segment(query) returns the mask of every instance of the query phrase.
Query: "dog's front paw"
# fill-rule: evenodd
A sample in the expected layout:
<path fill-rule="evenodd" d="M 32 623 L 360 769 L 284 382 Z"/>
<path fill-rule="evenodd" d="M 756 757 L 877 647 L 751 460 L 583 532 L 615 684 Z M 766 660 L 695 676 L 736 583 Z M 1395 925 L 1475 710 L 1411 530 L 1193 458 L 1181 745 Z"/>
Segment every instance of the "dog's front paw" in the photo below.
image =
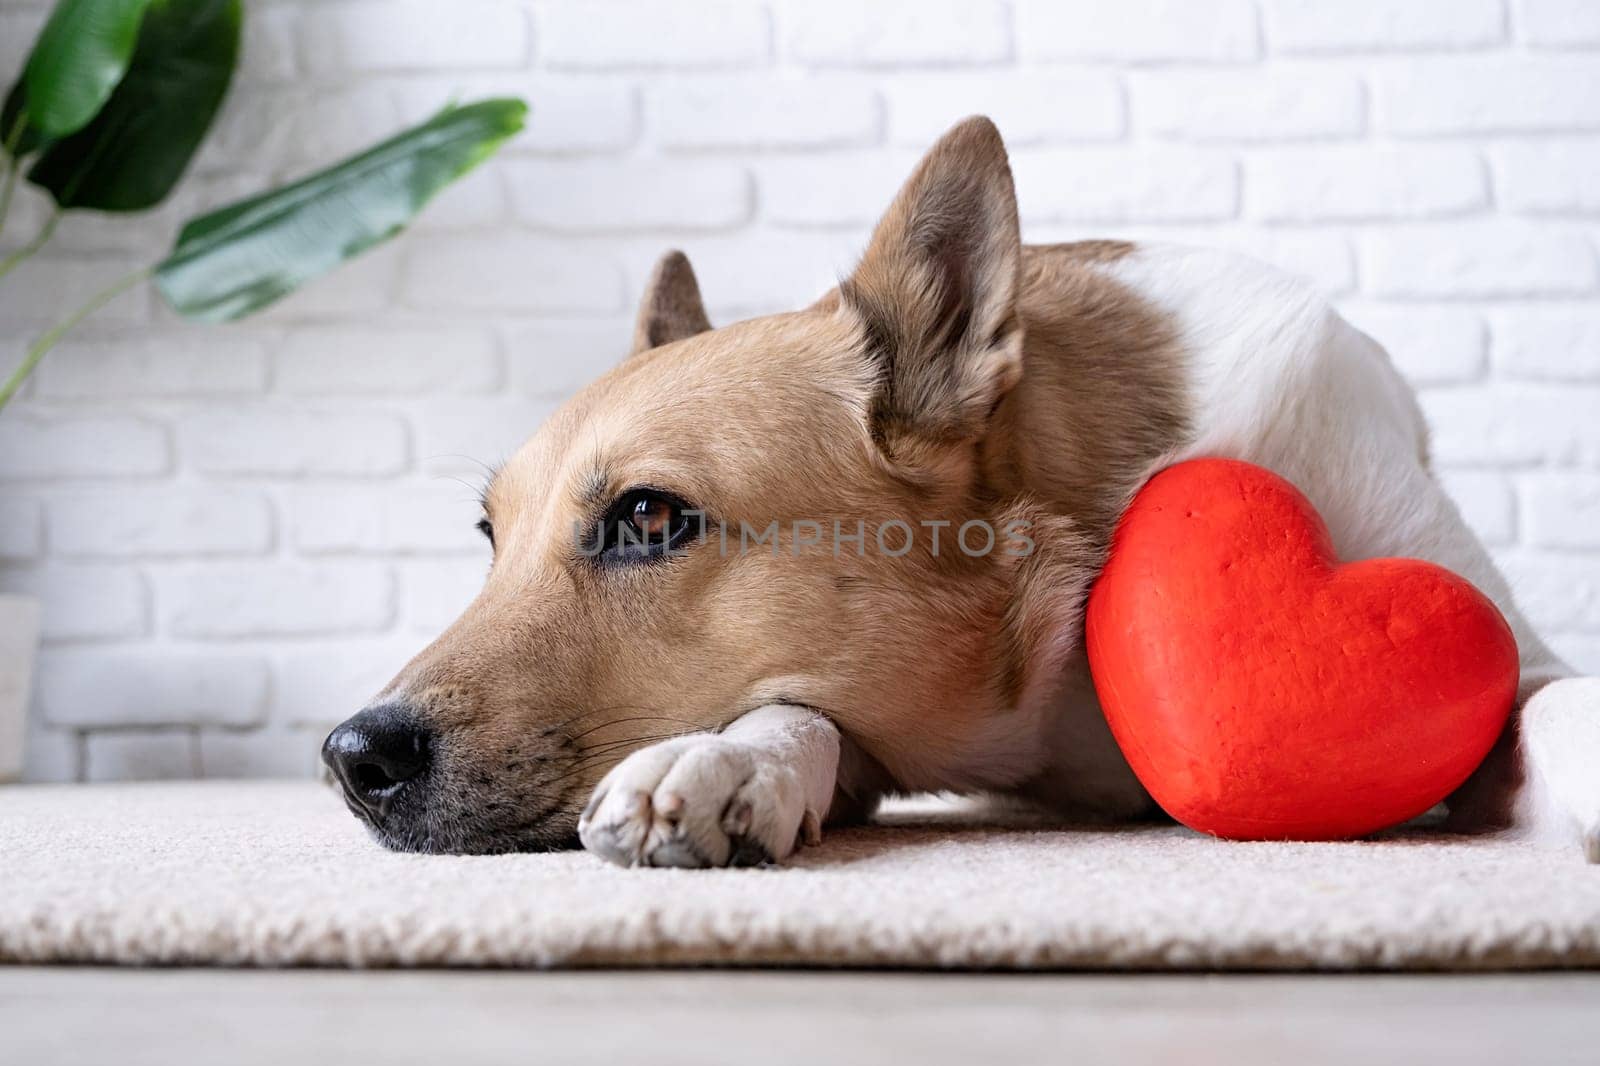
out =
<path fill-rule="evenodd" d="M 1537 778 L 1534 810 L 1530 813 L 1536 828 L 1564 835 L 1575 829 L 1589 863 L 1600 863 L 1600 678 L 1567 678 L 1550 683 L 1532 696 L 1522 711 L 1522 740 Z"/>
<path fill-rule="evenodd" d="M 697 868 L 752 865 L 784 859 L 802 841 L 815 844 L 820 838 L 819 812 L 807 808 L 802 782 L 795 770 L 759 747 L 717 734 L 700 734 L 666 741 L 633 753 L 602 778 L 579 822 L 579 837 L 586 848 L 616 864 Z"/>

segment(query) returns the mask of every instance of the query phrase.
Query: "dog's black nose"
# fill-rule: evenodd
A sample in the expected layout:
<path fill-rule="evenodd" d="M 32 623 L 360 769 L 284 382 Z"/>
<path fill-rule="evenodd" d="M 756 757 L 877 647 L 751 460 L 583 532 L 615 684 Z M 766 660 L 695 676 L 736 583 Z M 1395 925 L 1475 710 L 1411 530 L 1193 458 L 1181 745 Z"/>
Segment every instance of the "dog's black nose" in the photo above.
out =
<path fill-rule="evenodd" d="M 432 736 L 406 707 L 390 704 L 365 709 L 337 727 L 327 738 L 322 749 L 323 760 L 337 777 L 348 798 L 376 821 L 383 818 L 398 795 L 429 768 L 432 751 Z"/>

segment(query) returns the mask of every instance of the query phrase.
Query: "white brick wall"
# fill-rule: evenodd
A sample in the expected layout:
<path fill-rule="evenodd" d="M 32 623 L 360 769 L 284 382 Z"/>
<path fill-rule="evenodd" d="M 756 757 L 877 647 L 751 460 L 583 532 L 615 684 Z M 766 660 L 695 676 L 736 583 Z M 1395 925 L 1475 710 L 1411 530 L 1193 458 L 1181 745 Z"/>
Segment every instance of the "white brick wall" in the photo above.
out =
<path fill-rule="evenodd" d="M 144 219 L 70 218 L 50 252 L 0 285 L 0 367 L 86 290 L 159 253 L 184 215 L 328 160 L 456 99 L 510 91 L 533 103 L 531 126 L 498 160 L 440 198 L 416 230 L 247 324 L 219 329 L 178 324 L 146 290 L 127 294 L 50 357 L 20 402 L 0 416 L 0 585 L 45 599 L 45 640 L 30 731 L 30 776 L 40 779 L 311 773 L 321 732 L 359 705 L 471 596 L 485 565 L 471 484 L 570 392 L 620 356 L 639 288 L 662 247 L 687 248 L 718 320 L 796 306 L 850 265 L 872 221 L 921 149 L 955 119 L 977 110 L 994 115 L 1012 144 L 1026 233 L 1038 241 L 1104 234 L 1214 244 L 1253 254 L 1311 278 L 1384 343 L 1422 392 L 1445 482 L 1562 652 L 1600 672 L 1600 10 L 1597 0 L 372 0 L 251 0 L 243 69 L 219 126 L 173 204 Z M 0 80 L 9 80 L 47 9 L 44 0 L 0 0 Z M 14 247 L 46 214 L 32 190 L 22 194 L 0 246 Z"/>

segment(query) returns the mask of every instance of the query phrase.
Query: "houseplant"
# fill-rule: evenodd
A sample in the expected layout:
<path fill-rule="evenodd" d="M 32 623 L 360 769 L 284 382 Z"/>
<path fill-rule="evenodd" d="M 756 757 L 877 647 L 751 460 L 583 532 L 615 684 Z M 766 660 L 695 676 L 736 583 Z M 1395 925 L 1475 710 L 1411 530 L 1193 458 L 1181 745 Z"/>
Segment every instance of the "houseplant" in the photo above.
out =
<path fill-rule="evenodd" d="M 175 188 L 211 125 L 233 78 L 244 16 L 244 0 L 58 0 L 0 110 L 0 239 L 17 182 L 24 179 L 48 192 L 55 206 L 39 231 L 0 259 L 0 284 L 50 241 L 62 212 L 77 210 L 130 213 L 154 208 Z M 82 306 L 30 343 L 8 375 L 0 375 L 0 409 L 4 408 L 44 356 L 75 325 L 131 288 L 153 281 L 162 299 L 184 318 L 221 323 L 254 313 L 319 275 L 397 234 L 436 193 L 491 154 L 523 125 L 527 106 L 518 99 L 492 99 L 443 109 L 433 118 L 297 182 L 256 195 L 187 221 L 166 255 L 85 297 Z M 0 779 L 17 774 L 23 724 L 38 606 L 16 597 L 0 597 Z"/>

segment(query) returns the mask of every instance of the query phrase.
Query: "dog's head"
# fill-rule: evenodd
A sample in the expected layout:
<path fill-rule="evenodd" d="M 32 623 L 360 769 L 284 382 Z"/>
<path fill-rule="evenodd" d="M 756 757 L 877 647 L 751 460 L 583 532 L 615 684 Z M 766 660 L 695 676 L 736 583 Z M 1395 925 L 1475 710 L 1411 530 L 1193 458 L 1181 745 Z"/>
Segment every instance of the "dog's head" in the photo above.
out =
<path fill-rule="evenodd" d="M 562 407 L 494 477 L 485 494 L 482 528 L 495 552 L 483 591 L 455 624 L 410 663 L 370 707 L 332 733 L 324 750 L 353 808 L 390 847 L 446 851 L 529 850 L 568 844 L 589 791 L 608 767 L 644 744 L 683 732 L 719 727 L 758 705 L 787 701 L 823 709 L 898 782 L 913 788 L 961 757 L 996 702 L 1023 682 L 1001 631 L 1031 624 L 1007 606 L 1017 571 L 1034 565 L 1038 535 L 998 489 L 983 446 L 996 409 L 1021 374 L 1021 330 L 1017 306 L 1020 247 L 1011 175 L 997 130 L 975 118 L 955 128 L 925 158 L 887 212 L 854 274 L 810 309 L 710 329 L 688 261 L 674 252 L 661 260 L 641 307 L 633 354 Z M 916 744 L 891 746 L 887 739 L 911 733 Z"/>

